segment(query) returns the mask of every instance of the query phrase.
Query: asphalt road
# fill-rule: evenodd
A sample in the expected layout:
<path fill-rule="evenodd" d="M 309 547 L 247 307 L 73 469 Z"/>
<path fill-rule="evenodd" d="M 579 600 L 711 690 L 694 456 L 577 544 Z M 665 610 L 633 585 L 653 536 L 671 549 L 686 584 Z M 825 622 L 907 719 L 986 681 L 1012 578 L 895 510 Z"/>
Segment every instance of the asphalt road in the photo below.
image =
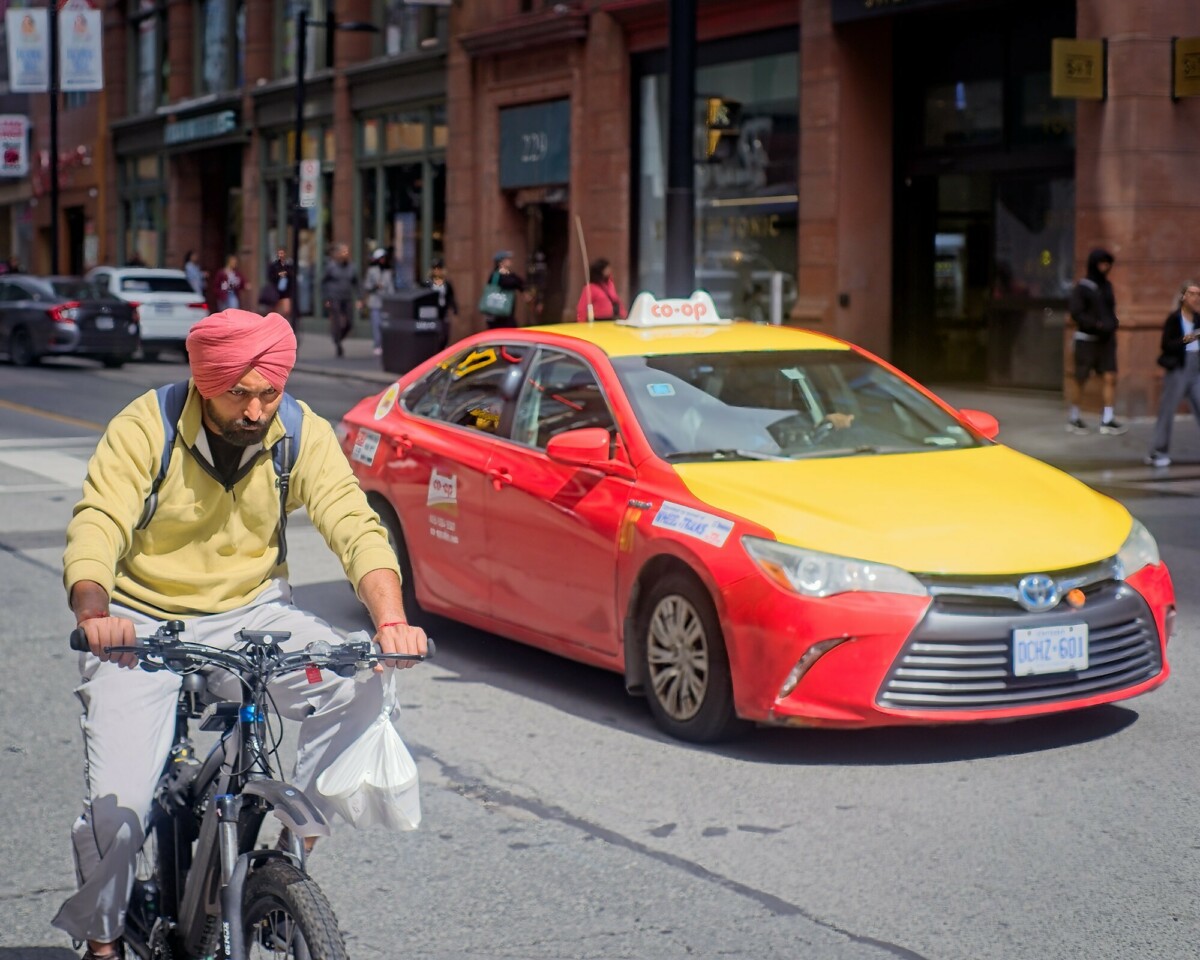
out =
<path fill-rule="evenodd" d="M 776 958 L 998 960 L 1195 958 L 1200 940 L 1196 723 L 1198 607 L 1189 585 L 1200 573 L 1200 517 L 1191 484 L 1172 492 L 1117 488 L 1160 540 L 1180 592 L 1180 632 L 1170 649 L 1175 676 L 1164 688 L 1140 700 L 1065 717 L 970 728 L 851 732 L 761 730 L 732 745 L 703 750 L 668 740 L 655 729 L 642 703 L 625 697 L 620 678 L 449 623 L 437 624 L 438 659 L 403 675 L 406 736 L 423 776 L 424 824 L 413 834 L 341 831 L 311 861 L 359 958 Z M 23 371 L 0 365 L 0 814 L 0 960 L 69 960 L 70 946 L 48 921 L 74 882 L 66 834 L 81 792 L 81 756 L 72 688 L 77 668 L 64 640 L 72 623 L 59 584 L 62 536 L 98 426 L 139 391 L 185 374 L 183 366 L 139 364 L 111 372 L 79 363 Z M 289 524 L 290 561 L 300 601 L 346 630 L 368 625 L 364 613 L 311 525 Z M 377 386 L 297 374 L 291 389 L 331 419 Z"/>

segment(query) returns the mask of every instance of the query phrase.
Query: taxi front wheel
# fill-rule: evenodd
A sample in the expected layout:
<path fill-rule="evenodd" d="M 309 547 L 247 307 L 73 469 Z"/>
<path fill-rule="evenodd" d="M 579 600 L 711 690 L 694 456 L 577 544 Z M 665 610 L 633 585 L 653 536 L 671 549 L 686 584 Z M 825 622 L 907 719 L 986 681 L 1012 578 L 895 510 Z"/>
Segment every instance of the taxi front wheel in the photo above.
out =
<path fill-rule="evenodd" d="M 671 573 L 651 588 L 639 618 L 639 632 L 646 664 L 646 692 L 652 714 L 659 725 L 674 737 L 693 742 L 715 742 L 743 732 L 749 725 L 737 719 L 734 709 L 731 677 L 721 629 L 711 600 L 705 589 L 683 573 Z"/>

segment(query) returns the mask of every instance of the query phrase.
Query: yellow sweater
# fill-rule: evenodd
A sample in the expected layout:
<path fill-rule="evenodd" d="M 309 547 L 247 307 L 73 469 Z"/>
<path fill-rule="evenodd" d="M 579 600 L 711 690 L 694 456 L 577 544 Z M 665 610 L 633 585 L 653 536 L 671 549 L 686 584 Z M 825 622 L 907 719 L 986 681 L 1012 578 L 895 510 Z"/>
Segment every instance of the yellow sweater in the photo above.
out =
<path fill-rule="evenodd" d="M 255 598 L 274 577 L 287 577 L 287 564 L 278 565 L 279 494 L 269 448 L 285 434 L 278 416 L 272 424 L 252 469 L 229 490 L 202 468 L 191 449 L 203 434 L 200 396 L 191 386 L 154 517 L 145 529 L 135 530 L 160 463 L 165 433 L 154 391 L 139 396 L 109 423 L 89 463 L 82 496 L 68 525 L 63 577 L 68 593 L 76 582 L 89 579 L 103 586 L 114 601 L 163 619 L 218 613 L 241 607 Z M 301 443 L 291 475 L 287 511 L 305 507 L 311 520 L 340 561 L 355 590 L 364 574 L 379 568 L 400 572 L 386 533 L 359 486 L 328 422 L 301 403 L 304 416 Z"/>

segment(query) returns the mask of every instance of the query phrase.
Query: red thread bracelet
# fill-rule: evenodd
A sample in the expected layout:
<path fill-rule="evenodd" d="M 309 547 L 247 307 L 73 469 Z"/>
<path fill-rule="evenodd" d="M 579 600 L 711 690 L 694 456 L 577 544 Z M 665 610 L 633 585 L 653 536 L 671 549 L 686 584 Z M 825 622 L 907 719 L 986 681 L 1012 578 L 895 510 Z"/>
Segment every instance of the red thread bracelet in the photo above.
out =
<path fill-rule="evenodd" d="M 377 630 L 381 630 L 388 627 L 403 625 L 409 625 L 407 621 L 399 620 L 395 621 L 391 621 L 380 624 L 377 626 Z"/>

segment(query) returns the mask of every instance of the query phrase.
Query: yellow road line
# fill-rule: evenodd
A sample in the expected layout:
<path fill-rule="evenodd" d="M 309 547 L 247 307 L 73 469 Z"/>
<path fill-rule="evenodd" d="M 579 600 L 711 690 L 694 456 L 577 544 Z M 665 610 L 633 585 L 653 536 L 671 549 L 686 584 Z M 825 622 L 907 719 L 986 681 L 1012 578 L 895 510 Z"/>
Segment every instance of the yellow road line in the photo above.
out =
<path fill-rule="evenodd" d="M 0 399 L 0 409 L 5 409 L 17 412 L 41 417 L 72 426 L 78 426 L 101 432 L 105 429 L 105 425 L 82 419 L 55 413 L 30 406 Z"/>

